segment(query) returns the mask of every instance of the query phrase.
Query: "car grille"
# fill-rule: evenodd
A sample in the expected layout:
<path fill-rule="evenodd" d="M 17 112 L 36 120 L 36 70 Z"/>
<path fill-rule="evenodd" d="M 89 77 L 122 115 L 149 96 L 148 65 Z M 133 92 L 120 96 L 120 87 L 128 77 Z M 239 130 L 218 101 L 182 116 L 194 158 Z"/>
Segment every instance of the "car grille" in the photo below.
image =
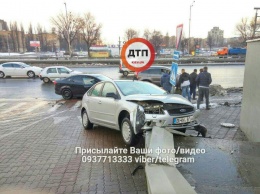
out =
<path fill-rule="evenodd" d="M 194 107 L 192 106 L 180 104 L 165 104 L 164 107 L 164 109 L 168 111 L 168 114 L 172 116 L 172 115 L 189 114 L 193 112 L 194 112 Z"/>

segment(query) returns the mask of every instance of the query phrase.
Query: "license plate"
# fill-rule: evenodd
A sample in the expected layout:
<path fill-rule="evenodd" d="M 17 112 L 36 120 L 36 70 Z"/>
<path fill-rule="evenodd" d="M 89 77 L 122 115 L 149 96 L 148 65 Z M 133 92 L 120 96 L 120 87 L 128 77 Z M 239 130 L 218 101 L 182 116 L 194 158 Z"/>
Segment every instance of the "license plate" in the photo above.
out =
<path fill-rule="evenodd" d="M 188 116 L 190 117 L 175 118 L 173 120 L 173 124 L 178 124 L 187 123 L 193 121 L 193 116 Z"/>

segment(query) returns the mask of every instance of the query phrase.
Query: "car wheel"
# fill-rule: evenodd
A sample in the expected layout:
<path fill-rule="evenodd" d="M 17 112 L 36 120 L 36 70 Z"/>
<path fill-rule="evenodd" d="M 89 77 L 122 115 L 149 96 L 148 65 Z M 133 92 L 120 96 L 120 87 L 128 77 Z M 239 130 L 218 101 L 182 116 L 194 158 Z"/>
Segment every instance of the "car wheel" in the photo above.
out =
<path fill-rule="evenodd" d="M 123 119 L 121 123 L 121 133 L 124 141 L 127 145 L 132 146 L 137 144 L 138 142 L 138 136 L 134 134 L 132 125 L 129 119 L 129 117 L 128 119 L 127 117 Z"/>
<path fill-rule="evenodd" d="M 128 76 L 128 71 L 124 71 L 123 74 L 124 76 Z"/>
<path fill-rule="evenodd" d="M 50 81 L 51 80 L 47 77 L 44 77 L 43 80 L 44 83 L 49 83 Z"/>
<path fill-rule="evenodd" d="M 35 73 L 32 71 L 28 71 L 27 74 L 29 78 L 34 78 L 35 77 Z"/>
<path fill-rule="evenodd" d="M 86 129 L 89 130 L 87 129 L 92 129 L 93 127 L 93 123 L 91 123 L 88 117 L 86 110 L 84 110 L 82 114 L 82 124 L 85 130 Z"/>
<path fill-rule="evenodd" d="M 73 95 L 72 96 L 72 91 L 69 89 L 63 89 L 62 92 L 62 97 L 66 100 L 67 100 L 71 99 Z"/>
<path fill-rule="evenodd" d="M 4 72 L 0 71 L 0 78 L 4 78 L 5 76 Z"/>

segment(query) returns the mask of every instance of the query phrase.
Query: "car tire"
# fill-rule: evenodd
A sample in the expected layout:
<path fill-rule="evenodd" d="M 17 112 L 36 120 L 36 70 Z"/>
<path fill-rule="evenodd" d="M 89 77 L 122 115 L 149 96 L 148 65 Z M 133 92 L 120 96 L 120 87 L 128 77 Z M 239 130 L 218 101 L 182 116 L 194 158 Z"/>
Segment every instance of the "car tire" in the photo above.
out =
<path fill-rule="evenodd" d="M 133 128 L 131 123 L 129 119 L 129 118 L 126 117 L 122 120 L 121 125 L 121 132 L 124 142 L 129 146 L 133 146 L 137 144 L 139 139 L 138 140 L 138 136 L 134 134 Z"/>
<path fill-rule="evenodd" d="M 28 70 L 27 75 L 29 78 L 34 78 L 35 77 L 35 73 L 33 71 L 29 71 Z"/>
<path fill-rule="evenodd" d="M 44 77 L 43 80 L 44 83 L 49 83 L 50 81 L 51 80 L 47 77 Z"/>
<path fill-rule="evenodd" d="M 123 76 L 128 76 L 128 71 L 123 71 Z"/>
<path fill-rule="evenodd" d="M 0 78 L 4 78 L 5 76 L 4 72 L 0 71 Z"/>
<path fill-rule="evenodd" d="M 69 89 L 63 89 L 61 93 L 62 93 L 62 97 L 66 100 L 68 100 L 72 98 L 73 96 L 72 91 Z"/>
<path fill-rule="evenodd" d="M 90 122 L 88 115 L 86 110 L 85 109 L 82 113 L 82 124 L 84 128 L 84 129 L 88 130 L 93 129 L 93 123 Z"/>

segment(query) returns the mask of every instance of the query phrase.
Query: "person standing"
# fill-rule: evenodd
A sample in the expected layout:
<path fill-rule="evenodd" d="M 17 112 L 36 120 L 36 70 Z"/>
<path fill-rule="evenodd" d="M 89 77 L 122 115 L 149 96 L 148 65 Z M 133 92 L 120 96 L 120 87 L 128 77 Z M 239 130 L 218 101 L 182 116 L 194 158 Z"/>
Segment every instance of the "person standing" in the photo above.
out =
<path fill-rule="evenodd" d="M 184 69 L 181 70 L 182 74 L 180 76 L 179 80 L 182 91 L 182 96 L 186 98 L 186 96 L 188 96 L 188 100 L 191 101 L 190 90 L 189 91 L 190 87 L 190 75 L 184 71 L 186 70 Z"/>
<path fill-rule="evenodd" d="M 198 75 L 196 79 L 196 81 L 199 86 L 199 97 L 197 101 L 197 108 L 198 110 L 200 106 L 200 102 L 202 101 L 203 96 L 205 96 L 206 102 L 206 110 L 209 110 L 209 85 L 210 85 L 212 81 L 211 75 L 212 74 L 208 73 L 208 69 L 209 68 L 205 67 L 203 68 L 203 72 Z"/>
<path fill-rule="evenodd" d="M 166 92 L 171 93 L 172 86 L 170 82 L 170 73 L 171 72 L 167 71 L 162 75 L 161 80 L 161 85 L 165 91 L 168 91 Z"/>
<path fill-rule="evenodd" d="M 196 88 L 197 82 L 196 84 L 197 73 L 197 69 L 194 69 L 193 73 L 190 74 L 190 96 L 194 95 L 193 96 L 193 100 L 196 100 L 196 97 L 195 99 L 196 95 Z"/>

